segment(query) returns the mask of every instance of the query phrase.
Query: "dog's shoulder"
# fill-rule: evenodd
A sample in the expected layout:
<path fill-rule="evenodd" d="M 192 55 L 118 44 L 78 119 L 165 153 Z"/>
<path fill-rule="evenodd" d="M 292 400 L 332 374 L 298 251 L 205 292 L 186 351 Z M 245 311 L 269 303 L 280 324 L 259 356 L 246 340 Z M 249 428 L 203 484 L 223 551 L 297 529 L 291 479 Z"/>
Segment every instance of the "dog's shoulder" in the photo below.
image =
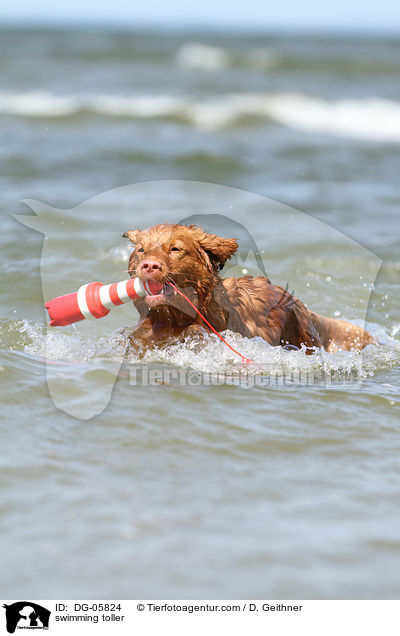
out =
<path fill-rule="evenodd" d="M 319 337 L 310 319 L 306 307 L 287 290 L 280 286 L 272 284 L 267 278 L 260 276 L 256 277 L 245 276 L 238 278 L 227 278 L 222 280 L 223 288 L 231 303 L 252 336 L 260 336 L 273 345 L 291 343 L 299 347 L 304 343 L 308 346 L 320 346 Z"/>
<path fill-rule="evenodd" d="M 222 279 L 223 286 L 231 301 L 235 305 L 239 305 L 249 303 L 257 305 L 261 302 L 263 309 L 274 306 L 280 301 L 282 294 L 286 294 L 285 290 L 278 286 L 272 284 L 268 278 L 261 276 L 254 277 L 246 275 L 241 277 L 230 277 Z"/>
<path fill-rule="evenodd" d="M 272 344 L 280 344 L 281 325 L 285 322 L 285 310 L 282 306 L 282 295 L 285 291 L 274 285 L 267 278 L 260 276 L 256 277 L 244 276 L 238 278 L 230 277 L 222 280 L 223 295 L 226 296 L 233 311 L 233 315 L 237 315 L 243 326 L 239 330 L 242 335 L 262 337 Z"/>

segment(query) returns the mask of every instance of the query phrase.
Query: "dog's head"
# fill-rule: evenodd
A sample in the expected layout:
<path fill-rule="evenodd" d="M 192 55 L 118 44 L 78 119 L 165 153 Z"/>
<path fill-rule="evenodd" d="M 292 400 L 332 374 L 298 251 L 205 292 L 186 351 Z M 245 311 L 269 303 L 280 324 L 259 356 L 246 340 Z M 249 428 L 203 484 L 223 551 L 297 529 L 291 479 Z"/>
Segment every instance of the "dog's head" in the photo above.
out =
<path fill-rule="evenodd" d="M 123 236 L 130 239 L 135 246 L 129 260 L 129 274 L 133 277 L 138 277 L 143 280 L 154 280 L 165 284 L 161 293 L 154 296 L 146 296 L 145 301 L 150 310 L 165 304 L 179 309 L 180 301 L 175 295 L 172 288 L 167 285 L 168 281 L 172 282 L 199 306 L 204 308 L 219 280 L 219 271 L 238 248 L 238 240 L 231 238 L 225 238 L 204 232 L 200 227 L 175 224 L 160 224 L 145 230 L 128 230 Z"/>

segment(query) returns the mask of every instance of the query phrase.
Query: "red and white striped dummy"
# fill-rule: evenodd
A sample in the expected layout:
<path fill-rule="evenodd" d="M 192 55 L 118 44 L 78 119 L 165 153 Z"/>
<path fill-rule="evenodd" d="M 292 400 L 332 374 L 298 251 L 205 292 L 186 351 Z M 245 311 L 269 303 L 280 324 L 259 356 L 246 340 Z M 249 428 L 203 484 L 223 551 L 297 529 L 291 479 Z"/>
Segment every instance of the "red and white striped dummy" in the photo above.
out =
<path fill-rule="evenodd" d="M 106 316 L 112 308 L 137 298 L 160 293 L 164 284 L 154 281 L 143 281 L 138 278 L 134 278 L 107 285 L 97 282 L 82 285 L 77 292 L 54 298 L 46 303 L 44 307 L 48 310 L 50 321 L 50 326 L 64 326 L 86 319 L 97 319 Z"/>

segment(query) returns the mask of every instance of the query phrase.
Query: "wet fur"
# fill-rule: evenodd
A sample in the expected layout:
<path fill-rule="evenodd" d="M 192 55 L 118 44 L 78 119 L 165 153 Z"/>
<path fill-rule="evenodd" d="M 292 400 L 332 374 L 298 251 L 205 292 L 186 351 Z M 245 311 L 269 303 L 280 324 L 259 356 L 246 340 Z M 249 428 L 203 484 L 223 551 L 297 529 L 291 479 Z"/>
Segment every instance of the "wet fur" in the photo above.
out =
<path fill-rule="evenodd" d="M 345 321 L 326 318 L 308 310 L 303 303 L 281 287 L 273 284 L 266 277 L 221 278 L 219 272 L 238 247 L 237 240 L 207 233 L 195 226 L 161 224 L 144 231 L 130 230 L 123 235 L 136 244 L 129 261 L 129 272 L 132 277 L 138 276 L 144 280 L 150 277 L 143 268 L 143 263 L 148 259 L 155 259 L 160 266 L 159 270 L 152 273 L 151 278 L 164 283 L 171 279 L 191 300 L 218 332 L 228 329 L 247 337 L 260 336 L 272 345 L 293 346 L 299 348 L 303 345 L 307 348 L 307 353 L 313 353 L 314 349 L 323 347 L 328 351 L 362 349 L 368 344 L 374 343 L 373 338 L 363 329 Z M 140 315 L 139 324 L 130 335 L 133 346 L 143 348 L 168 343 L 175 338 L 210 330 L 184 299 L 175 295 L 165 301 L 157 300 L 158 306 L 149 306 L 150 300 L 141 298 L 135 303 Z"/>

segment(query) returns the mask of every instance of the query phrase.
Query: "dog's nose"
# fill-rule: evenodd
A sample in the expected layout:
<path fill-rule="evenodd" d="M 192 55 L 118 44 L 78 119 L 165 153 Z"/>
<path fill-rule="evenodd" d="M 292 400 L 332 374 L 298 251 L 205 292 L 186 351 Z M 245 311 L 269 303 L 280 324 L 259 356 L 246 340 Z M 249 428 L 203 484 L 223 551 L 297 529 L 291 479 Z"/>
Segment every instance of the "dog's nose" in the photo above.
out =
<path fill-rule="evenodd" d="M 141 267 L 145 272 L 149 274 L 156 271 L 161 269 L 161 265 L 157 260 L 147 259 L 142 262 Z"/>

